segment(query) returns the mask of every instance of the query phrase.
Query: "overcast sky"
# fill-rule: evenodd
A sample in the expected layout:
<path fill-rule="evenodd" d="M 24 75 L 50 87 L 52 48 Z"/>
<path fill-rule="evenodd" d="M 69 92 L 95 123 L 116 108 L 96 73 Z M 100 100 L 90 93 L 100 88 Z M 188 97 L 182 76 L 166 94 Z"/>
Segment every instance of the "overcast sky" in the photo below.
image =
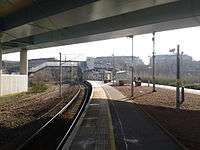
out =
<path fill-rule="evenodd" d="M 101 56 L 111 56 L 114 52 L 114 55 L 122 55 L 124 56 L 131 55 L 131 39 L 124 37 L 126 38 L 121 38 L 101 41 L 86 43 L 76 44 L 64 46 L 50 48 L 28 51 L 28 59 L 41 58 L 54 57 L 59 58 L 59 52 L 60 52 L 66 55 L 62 58 L 77 60 L 85 60 L 86 57 L 90 56 L 94 57 Z M 185 54 L 192 56 L 194 60 L 200 60 L 200 27 L 194 27 L 192 28 L 188 28 L 175 30 L 167 31 L 156 33 L 156 54 L 169 54 L 169 49 L 175 48 L 177 44 L 180 44 L 181 51 L 184 51 Z M 139 35 L 134 37 L 134 56 L 138 56 L 146 63 L 148 63 L 149 57 L 152 53 L 152 34 L 146 34 L 144 35 Z M 13 53 L 11 54 L 3 55 L 3 60 L 19 60 L 19 53 Z"/>

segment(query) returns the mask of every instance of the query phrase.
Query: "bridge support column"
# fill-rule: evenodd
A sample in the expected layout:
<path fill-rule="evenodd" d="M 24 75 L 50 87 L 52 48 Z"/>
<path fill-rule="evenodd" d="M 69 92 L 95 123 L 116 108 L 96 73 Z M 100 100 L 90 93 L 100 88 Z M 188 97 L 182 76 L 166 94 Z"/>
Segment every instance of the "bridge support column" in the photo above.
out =
<path fill-rule="evenodd" d="M 2 35 L 0 32 L 0 96 L 2 96 L 2 50 L 3 50 L 1 42 Z"/>
<path fill-rule="evenodd" d="M 24 76 L 22 80 L 21 79 L 20 90 L 21 88 L 20 92 L 24 91 L 22 92 L 28 91 L 28 63 L 27 54 L 27 50 L 28 49 L 24 48 L 22 50 L 21 48 L 20 55 L 20 75 L 23 75 Z"/>
<path fill-rule="evenodd" d="M 28 75 L 28 63 L 27 54 L 27 50 L 28 49 L 25 48 L 21 49 L 20 54 L 20 74 L 23 75 Z"/>
<path fill-rule="evenodd" d="M 1 40 L 0 43 L 0 96 L 2 96 L 2 49 Z"/>

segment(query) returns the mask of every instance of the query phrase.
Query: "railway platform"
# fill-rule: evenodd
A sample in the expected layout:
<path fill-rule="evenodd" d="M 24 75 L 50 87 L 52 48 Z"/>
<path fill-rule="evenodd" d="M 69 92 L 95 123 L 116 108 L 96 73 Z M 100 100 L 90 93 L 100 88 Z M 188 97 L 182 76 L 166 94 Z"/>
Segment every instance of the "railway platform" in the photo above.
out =
<path fill-rule="evenodd" d="M 184 149 L 180 145 L 164 132 L 138 108 L 128 99 L 113 87 L 104 84 L 100 82 L 91 82 L 93 86 L 93 91 L 90 103 L 78 123 L 73 132 L 65 144 L 62 150 L 113 150 L 117 149 L 122 150 L 130 150 L 134 149 L 139 150 L 175 150 Z"/>

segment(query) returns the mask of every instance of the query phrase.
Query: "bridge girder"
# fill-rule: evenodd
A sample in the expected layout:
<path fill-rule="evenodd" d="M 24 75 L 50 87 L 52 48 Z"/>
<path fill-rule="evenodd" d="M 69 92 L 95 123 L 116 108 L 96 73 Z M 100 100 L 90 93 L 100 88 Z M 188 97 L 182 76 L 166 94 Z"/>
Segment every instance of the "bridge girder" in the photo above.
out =
<path fill-rule="evenodd" d="M 200 0 L 167 0 L 163 1 L 141 0 L 140 1 L 134 0 L 130 1 L 116 0 L 100 0 L 92 3 L 87 0 L 88 4 L 83 6 L 55 14 L 18 27 L 11 29 L 5 31 L 2 39 L 3 53 L 6 53 L 18 51 L 22 47 L 26 47 L 29 49 L 34 49 L 55 46 L 78 43 L 126 36 L 131 34 L 135 34 L 133 35 L 148 33 L 155 31 L 159 31 L 195 26 L 199 26 L 200 6 Z"/>

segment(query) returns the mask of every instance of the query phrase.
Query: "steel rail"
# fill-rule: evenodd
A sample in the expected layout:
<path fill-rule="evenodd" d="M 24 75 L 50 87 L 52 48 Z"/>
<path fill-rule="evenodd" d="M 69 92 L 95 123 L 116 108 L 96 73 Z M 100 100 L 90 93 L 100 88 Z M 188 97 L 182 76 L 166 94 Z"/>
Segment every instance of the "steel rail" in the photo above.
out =
<path fill-rule="evenodd" d="M 65 135 L 57 147 L 56 150 L 62 150 L 65 143 L 67 139 L 70 135 L 70 134 L 73 130 L 76 125 L 76 124 L 81 116 L 82 114 L 82 113 L 86 107 L 88 102 L 89 101 L 92 89 L 90 84 L 87 82 L 84 83 L 85 89 L 84 100 L 82 105 L 77 114 L 76 115 L 76 116 L 69 128 Z"/>
<path fill-rule="evenodd" d="M 32 139 L 33 141 L 34 137 L 36 137 L 38 135 L 45 129 L 54 121 L 55 121 L 56 118 L 63 113 L 66 109 L 70 107 L 71 105 L 76 99 L 80 93 L 81 91 L 81 89 L 78 90 L 78 91 L 68 103 L 55 115 L 46 123 L 32 135 L 21 145 L 16 149 L 19 150 L 23 149 L 23 147 L 24 147 L 30 142 L 31 142 Z"/>

